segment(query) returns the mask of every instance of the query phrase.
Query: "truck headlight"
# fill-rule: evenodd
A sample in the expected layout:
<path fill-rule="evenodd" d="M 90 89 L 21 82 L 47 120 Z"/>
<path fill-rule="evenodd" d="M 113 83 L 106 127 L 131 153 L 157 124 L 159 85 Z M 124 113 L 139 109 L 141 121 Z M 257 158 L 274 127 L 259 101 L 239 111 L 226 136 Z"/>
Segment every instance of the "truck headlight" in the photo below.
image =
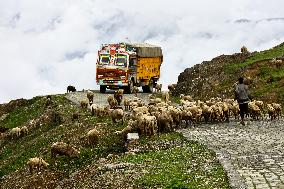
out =
<path fill-rule="evenodd" d="M 98 79 L 99 78 L 103 77 L 103 75 L 98 75 Z"/>
<path fill-rule="evenodd" d="M 122 76 L 119 78 L 124 79 L 125 79 L 125 76 Z"/>

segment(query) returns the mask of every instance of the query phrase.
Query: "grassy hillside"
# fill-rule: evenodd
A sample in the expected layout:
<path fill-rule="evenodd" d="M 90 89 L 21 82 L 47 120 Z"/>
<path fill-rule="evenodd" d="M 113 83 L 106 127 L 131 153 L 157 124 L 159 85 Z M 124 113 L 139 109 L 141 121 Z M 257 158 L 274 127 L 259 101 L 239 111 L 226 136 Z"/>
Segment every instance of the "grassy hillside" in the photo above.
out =
<path fill-rule="evenodd" d="M 213 59 L 210 61 L 205 61 L 202 63 L 186 69 L 183 73 L 180 74 L 177 88 L 174 94 L 178 95 L 182 93 L 194 95 L 193 96 L 198 99 L 206 99 L 217 96 L 222 97 L 232 98 L 234 94 L 233 92 L 234 84 L 240 76 L 248 77 L 251 78 L 251 83 L 249 87 L 253 97 L 256 99 L 260 99 L 269 102 L 280 102 L 284 105 L 284 63 L 279 67 L 270 62 L 273 58 L 282 59 L 284 62 L 284 43 L 279 45 L 270 49 L 258 52 L 254 52 L 247 54 L 238 53 L 231 55 L 222 55 Z"/>
<path fill-rule="evenodd" d="M 91 186 L 114 188 L 133 185 L 138 188 L 151 188 L 155 187 L 170 188 L 192 188 L 229 188 L 227 176 L 221 165 L 215 157 L 215 154 L 204 146 L 194 142 L 185 140 L 180 134 L 176 133 L 161 134 L 150 138 L 141 138 L 139 147 L 142 151 L 134 155 L 125 154 L 126 150 L 123 138 L 113 132 L 122 129 L 126 124 L 112 124 L 110 118 L 101 118 L 91 117 L 89 110 L 84 110 L 73 104 L 62 95 L 51 96 L 53 103 L 51 108 L 45 107 L 46 97 L 36 97 L 18 105 L 13 104 L 13 108 L 8 108 L 9 104 L 2 106 L 3 110 L 0 121 L 0 126 L 7 128 L 21 127 L 25 125 L 30 128 L 28 135 L 20 137 L 16 139 L 6 139 L 0 141 L 0 188 L 33 188 L 42 187 L 53 188 L 60 183 L 63 188 L 79 188 Z M 79 158 L 71 159 L 63 156 L 51 160 L 50 147 L 55 141 L 63 141 L 75 146 L 81 152 Z M 37 171 L 32 175 L 30 174 L 26 163 L 28 159 L 37 156 L 43 157 L 50 165 L 48 169 Z M 91 128 L 97 128 L 101 135 L 98 145 L 88 145 L 85 135 Z M 115 165 L 121 163 L 127 163 L 135 166 L 130 169 L 114 170 L 111 171 L 104 168 L 110 165 Z M 78 111 L 81 115 L 78 120 L 72 120 L 72 114 Z M 3 118 L 3 112 L 7 113 Z M 110 183 L 110 178 L 113 178 Z M 120 179 L 114 179 L 116 177 Z"/>

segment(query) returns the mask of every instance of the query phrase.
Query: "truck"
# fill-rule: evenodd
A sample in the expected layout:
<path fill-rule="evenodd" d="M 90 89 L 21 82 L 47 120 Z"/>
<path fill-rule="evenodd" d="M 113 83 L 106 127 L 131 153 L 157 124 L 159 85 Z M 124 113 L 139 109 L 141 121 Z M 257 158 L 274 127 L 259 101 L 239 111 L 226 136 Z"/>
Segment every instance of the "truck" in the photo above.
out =
<path fill-rule="evenodd" d="M 163 61 L 163 56 L 161 47 L 145 43 L 118 43 L 114 44 L 103 44 L 98 51 L 98 57 L 96 65 L 96 81 L 100 88 L 100 93 L 105 93 L 107 89 L 124 89 L 125 93 L 133 93 L 133 86 L 142 87 L 144 93 L 152 93 L 155 86 L 160 77 L 160 68 Z"/>

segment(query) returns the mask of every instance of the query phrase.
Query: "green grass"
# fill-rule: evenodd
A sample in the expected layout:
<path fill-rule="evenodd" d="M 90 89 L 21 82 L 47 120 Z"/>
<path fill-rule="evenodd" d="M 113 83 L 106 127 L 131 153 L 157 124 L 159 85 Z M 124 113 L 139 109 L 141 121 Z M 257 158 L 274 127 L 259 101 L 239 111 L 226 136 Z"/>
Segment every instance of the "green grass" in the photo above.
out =
<path fill-rule="evenodd" d="M 43 112 L 44 108 L 44 102 L 42 98 L 40 97 L 35 97 L 34 99 L 28 100 L 26 105 L 15 109 L 11 111 L 8 115 L 4 120 L 0 121 L 0 125 L 3 127 L 9 128 L 13 128 L 19 126 L 20 126 L 30 120 L 37 117 Z"/>
<path fill-rule="evenodd" d="M 284 43 L 282 43 L 282 44 L 271 49 L 254 53 L 253 52 L 252 56 L 247 59 L 243 62 L 237 62 L 229 65 L 225 68 L 225 72 L 229 74 L 233 74 L 239 70 L 248 66 L 254 63 L 255 62 L 264 60 L 268 60 L 273 58 L 280 57 L 284 55 Z"/>
<path fill-rule="evenodd" d="M 0 155 L 0 177 L 16 171 L 20 172 L 24 169 L 29 158 L 37 156 L 41 156 L 50 164 L 49 170 L 59 175 L 61 179 L 65 178 L 76 171 L 81 169 L 85 166 L 97 161 L 100 157 L 105 157 L 109 154 L 116 154 L 120 155 L 117 161 L 123 161 L 131 163 L 145 164 L 148 173 L 144 175 L 136 180 L 138 186 L 145 188 L 150 187 L 175 188 L 228 188 L 229 184 L 225 172 L 222 167 L 215 158 L 215 154 L 204 146 L 194 142 L 187 142 L 181 134 L 175 132 L 156 135 L 151 137 L 141 137 L 140 142 L 141 145 L 159 145 L 165 142 L 180 142 L 173 148 L 159 148 L 164 150 L 154 151 L 151 149 L 142 152 L 136 155 L 124 155 L 125 149 L 123 138 L 113 132 L 124 128 L 126 124 L 122 125 L 121 123 L 113 124 L 109 118 L 103 118 L 91 117 L 89 110 L 83 110 L 69 102 L 63 95 L 52 96 L 53 102 L 53 110 L 63 118 L 64 123 L 45 123 L 30 131 L 28 135 L 13 140 L 9 140 L 1 144 Z M 12 116 L 3 121 L 11 128 L 24 123 L 44 113 L 46 111 L 39 106 L 45 104 L 44 98 L 34 98 L 25 108 L 31 114 L 29 115 L 17 110 L 13 110 L 10 115 Z M 75 146 L 80 152 L 79 158 L 71 158 L 64 156 L 57 156 L 56 159 L 51 159 L 50 146 L 57 141 L 63 141 Z M 97 145 L 87 145 L 85 136 L 87 131 L 95 127 L 97 123 L 106 123 L 106 125 L 96 129 L 105 134 L 101 136 Z M 82 115 L 78 121 L 72 121 L 72 113 L 78 112 Z M 20 119 L 21 115 L 25 118 Z"/>
<path fill-rule="evenodd" d="M 141 177 L 136 180 L 137 184 L 145 188 L 159 187 L 160 188 L 230 188 L 229 185 L 228 179 L 225 172 L 220 164 L 215 158 L 215 154 L 204 146 L 194 142 L 184 141 L 183 145 L 159 151 L 152 151 L 131 155 L 122 156 L 118 161 L 132 163 L 141 165 L 141 164 L 145 166 L 146 173 Z M 168 141 L 180 141 L 184 140 L 180 134 L 174 133 L 168 133 L 149 139 L 148 142 L 153 141 L 159 141 L 163 140 Z"/>
<path fill-rule="evenodd" d="M 59 123 L 44 124 L 35 128 L 27 135 L 14 140 L 10 139 L 6 140 L 1 146 L 0 155 L 0 177 L 16 170 L 24 169 L 29 158 L 37 156 L 41 156 L 48 162 L 52 162 L 55 160 L 51 160 L 50 147 L 54 142 L 61 141 L 67 142 L 71 144 L 77 144 L 76 147 L 81 149 L 81 153 L 79 158 L 71 159 L 67 157 L 57 157 L 56 162 L 57 165 L 51 164 L 50 168 L 60 170 L 63 174 L 67 175 L 71 172 L 88 164 L 92 161 L 94 157 L 102 157 L 107 155 L 110 153 L 122 153 L 126 150 L 122 139 L 113 132 L 121 129 L 126 126 L 118 123 L 112 126 L 110 119 L 91 117 L 89 110 L 83 110 L 78 107 L 73 105 L 62 95 L 52 96 L 53 102 L 53 108 L 65 121 L 66 126 L 59 127 Z M 36 118 L 44 112 L 44 98 L 38 98 L 38 97 L 29 101 L 28 105 L 12 111 L 8 117 L 0 123 L 10 128 L 20 126 L 31 119 Z M 107 134 L 103 136 L 97 146 L 90 146 L 85 144 L 86 142 L 79 141 L 81 137 L 85 136 L 87 131 L 92 128 L 99 122 L 103 122 L 109 125 L 106 129 Z M 78 110 L 81 115 L 80 122 L 71 122 L 72 113 L 77 112 Z M 68 165 L 65 164 L 67 160 Z"/>

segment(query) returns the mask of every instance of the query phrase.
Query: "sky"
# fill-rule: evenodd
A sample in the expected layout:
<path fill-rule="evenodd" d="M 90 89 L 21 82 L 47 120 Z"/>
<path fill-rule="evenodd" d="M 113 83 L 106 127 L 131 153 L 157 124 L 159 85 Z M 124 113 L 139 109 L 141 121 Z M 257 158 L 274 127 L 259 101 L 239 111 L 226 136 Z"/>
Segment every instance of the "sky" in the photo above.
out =
<path fill-rule="evenodd" d="M 270 48 L 284 42 L 284 1 L 280 0 L 218 0 L 214 1 L 210 0 L 145 0 L 141 1 L 125 0 L 59 0 L 40 1 L 36 0 L 0 0 L 0 103 L 6 103 L 13 99 L 24 98 L 30 98 L 41 95 L 65 93 L 67 85 L 74 85 L 77 90 L 88 89 L 99 89 L 95 79 L 96 71 L 97 52 L 102 43 L 133 42 L 144 42 L 161 46 L 163 51 L 164 61 L 161 67 L 161 77 L 159 82 L 163 84 L 164 89 L 171 83 L 176 83 L 179 75 L 184 69 L 223 54 L 232 54 L 239 51 L 244 44 L 250 51 L 258 51 Z"/>

